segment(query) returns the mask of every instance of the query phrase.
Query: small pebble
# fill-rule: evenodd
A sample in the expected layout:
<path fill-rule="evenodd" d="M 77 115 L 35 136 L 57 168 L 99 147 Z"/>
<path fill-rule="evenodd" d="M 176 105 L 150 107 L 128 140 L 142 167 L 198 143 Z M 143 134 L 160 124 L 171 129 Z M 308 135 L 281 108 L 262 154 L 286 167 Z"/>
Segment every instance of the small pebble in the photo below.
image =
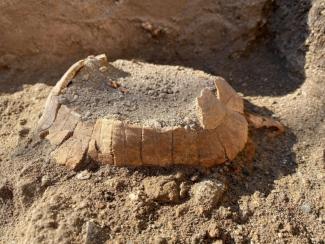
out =
<path fill-rule="evenodd" d="M 188 195 L 188 193 L 190 189 L 190 185 L 185 182 L 182 182 L 180 185 L 180 197 L 183 198 L 187 197 Z"/>
<path fill-rule="evenodd" d="M 76 178 L 79 180 L 86 180 L 91 178 L 91 173 L 89 171 L 85 170 L 83 171 L 82 171 L 76 175 Z"/>
<path fill-rule="evenodd" d="M 193 175 L 191 178 L 192 183 L 193 182 L 198 181 L 199 177 L 198 175 Z"/>
<path fill-rule="evenodd" d="M 84 118 L 89 118 L 91 116 L 91 112 L 89 111 L 87 111 L 84 116 Z"/>
<path fill-rule="evenodd" d="M 215 223 L 213 223 L 209 225 L 208 230 L 208 234 L 210 238 L 216 238 L 220 237 L 220 230 L 217 224 Z"/>
<path fill-rule="evenodd" d="M 94 244 L 99 242 L 101 238 L 101 234 L 102 230 L 101 229 L 93 220 L 91 220 L 86 223 L 86 227 L 85 242 L 87 244 Z"/>
<path fill-rule="evenodd" d="M 46 175 L 44 175 L 41 179 L 41 185 L 42 187 L 47 186 L 48 186 L 50 182 L 50 178 Z"/>
<path fill-rule="evenodd" d="M 101 66 L 99 69 L 99 71 L 103 73 L 107 71 L 108 70 L 106 66 Z"/>
<path fill-rule="evenodd" d="M 310 204 L 306 203 L 305 203 L 301 205 L 300 208 L 303 212 L 307 214 L 310 213 L 311 213 L 311 208 Z"/>

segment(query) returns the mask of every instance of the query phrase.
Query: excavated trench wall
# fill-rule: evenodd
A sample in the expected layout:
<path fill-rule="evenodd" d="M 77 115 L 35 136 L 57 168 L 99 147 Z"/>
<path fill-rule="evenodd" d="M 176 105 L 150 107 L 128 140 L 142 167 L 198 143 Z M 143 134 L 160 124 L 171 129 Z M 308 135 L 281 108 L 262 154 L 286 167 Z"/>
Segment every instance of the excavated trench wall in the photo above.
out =
<path fill-rule="evenodd" d="M 304 0 L 298 1 L 276 0 L 180 0 L 176 1 L 168 0 L 95 0 L 89 1 L 73 0 L 69 1 L 3 0 L 0 4 L 0 82 L 7 82 L 7 74 L 25 73 L 24 80 L 30 75 L 33 80 L 41 74 L 51 71 L 59 75 L 72 63 L 90 54 L 106 53 L 111 61 L 117 58 L 136 58 L 158 63 L 177 63 L 199 68 L 213 66 L 221 69 L 225 60 L 235 58 L 249 51 L 262 35 L 271 41 L 276 50 L 286 61 L 292 70 L 309 79 L 313 93 L 320 95 L 323 89 L 325 58 L 324 50 L 325 2 L 321 0 Z"/>
<path fill-rule="evenodd" d="M 110 60 L 117 58 L 138 58 L 156 62 L 169 62 L 176 59 L 189 64 L 204 62 L 212 58 L 221 60 L 224 58 L 244 51 L 257 36 L 259 31 L 265 25 L 270 0 L 222 0 L 218 1 L 210 0 L 180 0 L 176 1 L 168 0 L 137 0 L 97 0 L 87 1 L 75 0 L 67 1 L 7 0 L 0 2 L 0 65 L 3 69 L 38 70 L 45 69 L 53 66 L 63 70 L 73 62 L 90 54 L 106 53 Z"/>

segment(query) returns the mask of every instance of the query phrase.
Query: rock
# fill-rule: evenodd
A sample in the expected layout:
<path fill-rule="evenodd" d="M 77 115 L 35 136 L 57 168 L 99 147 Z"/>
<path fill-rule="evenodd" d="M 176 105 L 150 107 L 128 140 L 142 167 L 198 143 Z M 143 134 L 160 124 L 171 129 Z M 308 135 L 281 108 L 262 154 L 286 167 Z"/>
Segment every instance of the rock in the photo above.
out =
<path fill-rule="evenodd" d="M 216 223 L 213 223 L 209 225 L 207 232 L 209 237 L 214 239 L 220 237 L 221 232 L 220 229 Z"/>
<path fill-rule="evenodd" d="M 226 189 L 226 186 L 222 182 L 214 180 L 215 181 L 209 180 L 204 180 L 198 183 L 197 183 L 192 186 L 190 194 L 191 194 L 191 199 L 195 205 L 202 206 L 206 209 L 204 210 L 209 210 L 218 204 L 221 199 L 222 196 Z"/>
<path fill-rule="evenodd" d="M 129 199 L 133 202 L 138 202 L 142 200 L 142 192 L 140 191 L 134 191 L 136 192 L 131 192 L 128 196 Z"/>
<path fill-rule="evenodd" d="M 180 187 L 180 197 L 182 198 L 186 198 L 188 195 L 189 190 L 190 192 L 190 186 L 189 184 L 185 182 L 181 182 Z"/>
<path fill-rule="evenodd" d="M 91 173 L 87 170 L 83 170 L 85 171 L 82 171 L 76 175 L 76 178 L 80 180 L 86 180 L 91 178 Z"/>
<path fill-rule="evenodd" d="M 44 187 L 48 186 L 51 182 L 51 178 L 50 180 L 49 176 L 45 175 L 41 178 L 41 186 Z"/>
<path fill-rule="evenodd" d="M 303 212 L 307 214 L 311 213 L 312 209 L 309 203 L 303 203 L 300 207 L 300 208 Z"/>
<path fill-rule="evenodd" d="M 193 182 L 197 182 L 199 179 L 200 178 L 199 175 L 196 174 L 192 176 L 190 180 Z"/>
<path fill-rule="evenodd" d="M 86 223 L 85 244 L 93 244 L 104 243 L 105 241 L 105 237 L 104 237 L 102 228 L 97 225 L 93 220 L 91 220 Z"/>
<path fill-rule="evenodd" d="M 27 205 L 31 203 L 39 191 L 39 184 L 36 179 L 28 178 L 24 179 L 22 179 L 18 182 L 17 186 L 19 194 L 21 197 L 22 203 L 25 205 Z"/>
<path fill-rule="evenodd" d="M 125 184 L 125 180 L 123 179 L 121 179 L 117 177 L 118 178 L 112 178 L 105 181 L 104 184 L 108 186 L 110 188 L 114 189 L 116 191 L 122 190 L 124 188 Z"/>
<path fill-rule="evenodd" d="M 103 73 L 107 71 L 109 69 L 105 66 L 101 66 L 99 69 L 99 71 Z"/>
<path fill-rule="evenodd" d="M 186 179 L 185 178 L 185 176 L 183 172 L 180 171 L 176 172 L 175 177 L 174 175 L 175 179 L 180 180 Z"/>
<path fill-rule="evenodd" d="M 156 201 L 166 203 L 174 203 L 179 201 L 180 193 L 180 189 L 178 183 L 171 177 L 160 176 L 156 177 L 149 177 L 143 180 L 144 188 L 145 192 L 148 197 Z"/>
<path fill-rule="evenodd" d="M 9 182 L 4 181 L 0 181 L 0 200 L 7 201 L 12 199 L 13 197 L 13 193 L 11 188 L 8 183 Z"/>

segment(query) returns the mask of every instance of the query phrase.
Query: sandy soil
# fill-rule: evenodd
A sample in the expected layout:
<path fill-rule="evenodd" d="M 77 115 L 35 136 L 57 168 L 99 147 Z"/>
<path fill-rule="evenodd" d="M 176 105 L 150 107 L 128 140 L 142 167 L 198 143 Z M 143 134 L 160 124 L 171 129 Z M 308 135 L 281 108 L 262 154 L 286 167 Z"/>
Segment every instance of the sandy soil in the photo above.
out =
<path fill-rule="evenodd" d="M 199 62 L 195 65 L 214 75 L 222 75 L 245 97 L 247 110 L 277 118 L 288 127 L 284 135 L 273 138 L 268 130 L 251 130 L 251 137 L 256 147 L 256 156 L 250 164 L 243 153 L 235 161 L 209 170 L 179 167 L 163 168 L 119 168 L 108 166 L 76 173 L 58 166 L 49 159 L 50 146 L 36 137 L 33 132 L 46 97 L 55 79 L 62 73 L 56 72 L 30 75 L 33 84 L 25 84 L 21 74 L 9 76 L 7 69 L 0 73 L 0 234 L 0 243 L 124 243 L 130 241 L 140 243 L 324 243 L 325 237 L 325 130 L 324 126 L 325 102 L 321 92 L 324 88 L 324 38 L 325 6 L 319 1 L 314 1 L 313 8 L 309 11 L 309 1 L 300 1 L 297 5 L 283 1 L 277 1 L 281 5 L 270 18 L 280 20 L 268 24 L 269 33 L 264 33 L 243 55 L 235 56 L 220 65 L 220 61 Z M 298 30 L 280 30 L 281 23 L 295 23 Z M 307 50 L 297 52 L 296 46 L 303 46 Z M 175 63 L 189 64 L 185 61 L 174 59 Z M 309 44 L 304 46 L 306 38 Z M 308 23 L 305 17 L 309 14 Z M 310 30 L 304 28 L 308 24 Z M 275 27 L 280 33 L 274 32 Z"/>
<path fill-rule="evenodd" d="M 158 127 L 187 125 L 196 126 L 199 124 L 196 112 L 196 100 L 203 88 L 208 88 L 215 91 L 216 89 L 214 82 L 215 77 L 200 71 L 182 67 L 166 66 L 154 65 L 141 62 L 134 62 L 122 60 L 117 60 L 109 65 L 108 69 L 102 72 L 98 70 L 101 67 L 84 67 L 76 76 L 68 87 L 59 98 L 61 102 L 76 111 L 86 120 L 93 120 L 101 117 L 114 118 L 136 124 L 148 126 L 158 126 Z"/>

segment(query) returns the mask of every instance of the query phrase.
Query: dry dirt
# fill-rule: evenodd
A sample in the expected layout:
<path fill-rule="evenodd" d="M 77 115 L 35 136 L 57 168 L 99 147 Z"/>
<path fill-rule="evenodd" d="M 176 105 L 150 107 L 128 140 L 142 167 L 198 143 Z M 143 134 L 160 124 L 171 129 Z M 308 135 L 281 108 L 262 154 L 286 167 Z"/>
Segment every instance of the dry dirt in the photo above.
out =
<path fill-rule="evenodd" d="M 203 88 L 208 88 L 212 90 L 216 90 L 214 82 L 216 77 L 197 70 L 182 67 L 178 67 L 163 65 L 156 65 L 133 61 L 117 60 L 109 65 L 107 70 L 100 72 L 97 70 L 101 67 L 84 67 L 72 81 L 68 88 L 65 89 L 59 99 L 61 103 L 66 105 L 81 114 L 82 118 L 88 120 L 93 120 L 101 117 L 114 118 L 121 120 L 128 120 L 132 123 L 136 123 L 148 126 L 154 126 L 163 127 L 167 126 L 188 125 L 194 126 L 198 125 L 196 110 L 196 100 Z"/>
<path fill-rule="evenodd" d="M 325 110 L 324 92 L 325 54 L 325 5 L 323 0 L 307 1 L 243 1 L 193 1 L 189 4 L 179 1 L 145 1 L 141 4 L 129 1 L 113 1 L 105 8 L 105 1 L 98 0 L 95 5 L 77 0 L 65 4 L 63 0 L 52 4 L 30 0 L 25 2 L 5 1 L 0 2 L 0 28 L 1 32 L 0 52 L 0 243 L 127 243 L 214 243 L 325 243 L 325 130 L 324 126 Z M 247 110 L 278 118 L 288 127 L 284 135 L 275 138 L 270 136 L 268 130 L 251 130 L 251 136 L 256 146 L 256 157 L 250 164 L 243 153 L 235 161 L 209 170 L 188 167 L 152 168 L 120 168 L 108 166 L 75 173 L 57 165 L 48 158 L 49 144 L 32 135 L 52 84 L 75 58 L 110 51 L 113 58 L 133 57 L 161 63 L 179 64 L 201 69 L 211 74 L 224 76 L 235 89 L 244 95 Z M 157 30 L 158 23 L 169 28 Z M 43 9 L 52 9 L 47 18 Z M 224 30 L 224 38 L 219 36 L 220 28 Z M 232 29 L 239 23 L 243 23 L 240 29 Z M 28 13 L 27 21 L 21 17 Z M 147 21 L 155 23 L 151 28 Z M 170 17 L 176 15 L 174 23 Z"/>

